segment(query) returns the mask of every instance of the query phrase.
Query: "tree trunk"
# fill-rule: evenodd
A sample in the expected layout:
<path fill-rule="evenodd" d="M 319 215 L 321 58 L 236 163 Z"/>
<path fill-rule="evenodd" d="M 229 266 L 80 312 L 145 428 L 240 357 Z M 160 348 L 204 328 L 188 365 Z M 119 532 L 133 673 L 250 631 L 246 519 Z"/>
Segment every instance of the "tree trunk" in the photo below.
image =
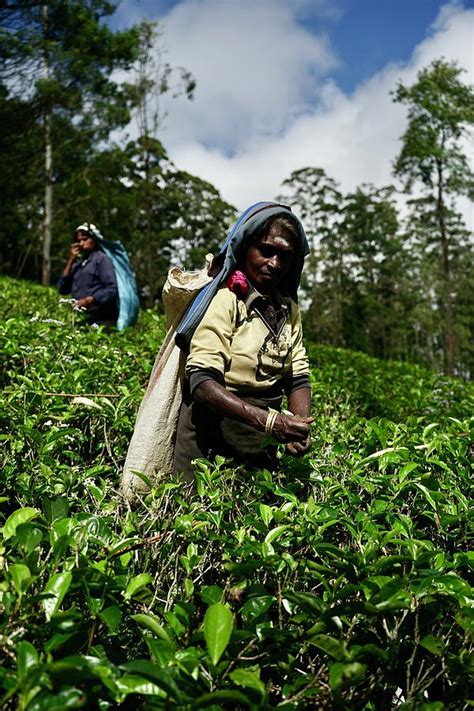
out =
<path fill-rule="evenodd" d="M 52 173 L 52 155 L 51 132 L 51 115 L 46 111 L 44 119 L 45 159 L 45 182 L 44 205 L 43 234 L 43 249 L 42 254 L 43 258 L 42 265 L 42 285 L 49 285 L 51 276 L 51 255 L 52 233 L 53 196 Z"/>
<path fill-rule="evenodd" d="M 450 262 L 449 245 L 446 229 L 445 214 L 445 208 L 443 194 L 443 168 L 441 160 L 437 158 L 438 188 L 436 211 L 441 245 L 442 253 L 443 295 L 443 303 L 445 315 L 444 358 L 444 368 L 447 375 L 454 375 L 454 338 L 453 315 Z"/>
<path fill-rule="evenodd" d="M 147 270 L 147 284 L 149 291 L 146 297 L 145 304 L 147 308 L 152 308 L 156 297 L 156 280 L 154 277 L 154 269 L 156 257 L 156 253 L 154 253 L 153 246 L 152 211 L 152 179 L 150 165 L 149 137 L 147 133 L 143 134 L 145 141 L 145 148 L 143 157 L 145 180 L 145 203 L 144 207 L 146 218 L 146 236 Z M 146 114 L 143 125 L 146 126 Z"/>
<path fill-rule="evenodd" d="M 44 114 L 45 185 L 44 200 L 43 233 L 42 266 L 42 285 L 49 285 L 51 276 L 51 254 L 52 232 L 53 196 L 53 165 L 51 131 L 51 111 L 46 107 Z M 47 81 L 49 78 L 49 62 L 47 42 L 48 16 L 48 6 L 46 3 L 42 8 L 43 32 L 44 43 L 43 60 L 43 78 Z"/>

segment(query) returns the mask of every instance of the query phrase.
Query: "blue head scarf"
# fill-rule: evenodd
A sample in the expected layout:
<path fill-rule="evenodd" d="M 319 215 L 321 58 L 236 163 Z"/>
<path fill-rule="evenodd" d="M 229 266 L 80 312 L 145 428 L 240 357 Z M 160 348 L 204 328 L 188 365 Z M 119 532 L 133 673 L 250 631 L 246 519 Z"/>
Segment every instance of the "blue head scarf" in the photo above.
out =
<path fill-rule="evenodd" d="M 243 250 L 251 237 L 272 217 L 285 217 L 295 224 L 297 235 L 297 241 L 294 258 L 291 269 L 282 280 L 280 287 L 281 291 L 297 302 L 297 292 L 300 282 L 304 259 L 309 252 L 308 242 L 302 225 L 298 218 L 294 215 L 289 207 L 275 202 L 258 202 L 246 209 L 240 216 L 229 232 L 219 255 L 222 262 L 222 266 L 212 282 L 203 288 L 194 300 L 177 329 L 175 337 L 176 343 L 182 350 L 187 350 L 195 330 L 202 319 L 212 299 L 221 285 L 236 268 Z"/>

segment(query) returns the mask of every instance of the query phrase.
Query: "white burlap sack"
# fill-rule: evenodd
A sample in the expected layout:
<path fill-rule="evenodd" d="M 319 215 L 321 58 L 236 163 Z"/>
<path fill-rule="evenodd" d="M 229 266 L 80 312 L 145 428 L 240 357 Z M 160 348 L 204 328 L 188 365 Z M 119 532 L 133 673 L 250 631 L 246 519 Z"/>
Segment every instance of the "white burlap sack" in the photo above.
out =
<path fill-rule="evenodd" d="M 147 492 L 148 488 L 145 482 L 136 473 L 144 474 L 153 484 L 162 477 L 170 474 L 172 470 L 176 429 L 182 397 L 182 385 L 184 374 L 185 356 L 175 344 L 174 338 L 175 330 L 198 291 L 212 280 L 208 275 L 208 269 L 212 260 L 212 255 L 207 255 L 205 267 L 200 271 L 185 272 L 176 267 L 170 269 L 163 291 L 163 300 L 167 322 L 167 334 L 156 358 L 145 395 L 140 406 L 122 474 L 121 485 L 122 494 L 130 502 Z"/>

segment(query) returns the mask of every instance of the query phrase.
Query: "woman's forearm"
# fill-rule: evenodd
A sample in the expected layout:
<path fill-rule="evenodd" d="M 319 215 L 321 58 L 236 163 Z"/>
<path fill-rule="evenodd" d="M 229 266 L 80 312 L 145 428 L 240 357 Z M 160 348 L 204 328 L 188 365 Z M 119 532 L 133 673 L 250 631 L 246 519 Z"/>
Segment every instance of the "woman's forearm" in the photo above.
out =
<path fill-rule="evenodd" d="M 309 416 L 311 411 L 311 391 L 310 387 L 301 387 L 291 393 L 288 398 L 288 405 L 289 409 L 295 416 L 305 418 Z"/>
<path fill-rule="evenodd" d="M 264 431 L 267 415 L 266 410 L 259 408 L 244 401 L 232 393 L 223 386 L 214 380 L 210 379 L 204 381 L 199 384 L 194 392 L 194 399 L 218 414 L 236 421 L 247 424 L 260 431 Z"/>
<path fill-rule="evenodd" d="M 264 433 L 268 415 L 268 410 L 249 404 L 229 391 L 222 385 L 211 379 L 202 382 L 196 387 L 193 397 L 197 401 L 222 416 L 248 425 Z M 305 408 L 310 409 L 310 397 L 306 396 L 293 397 L 293 406 L 299 410 L 294 413 L 297 417 L 280 414 L 275 419 L 271 435 L 278 441 L 284 443 L 307 441 L 310 429 L 311 419 L 304 416 L 303 412 Z"/>
<path fill-rule="evenodd" d="M 67 277 L 70 276 L 75 260 L 75 258 L 73 258 L 69 257 L 67 261 L 63 271 L 62 274 L 63 277 Z"/>

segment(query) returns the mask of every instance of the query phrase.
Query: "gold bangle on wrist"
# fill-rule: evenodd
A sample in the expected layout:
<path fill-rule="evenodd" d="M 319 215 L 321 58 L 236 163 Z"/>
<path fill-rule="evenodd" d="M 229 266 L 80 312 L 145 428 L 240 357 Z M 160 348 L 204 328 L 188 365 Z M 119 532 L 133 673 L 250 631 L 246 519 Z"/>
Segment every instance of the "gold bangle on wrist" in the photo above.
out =
<path fill-rule="evenodd" d="M 279 412 L 273 408 L 269 408 L 265 425 L 265 434 L 270 435 L 272 434 L 273 428 Z"/>

